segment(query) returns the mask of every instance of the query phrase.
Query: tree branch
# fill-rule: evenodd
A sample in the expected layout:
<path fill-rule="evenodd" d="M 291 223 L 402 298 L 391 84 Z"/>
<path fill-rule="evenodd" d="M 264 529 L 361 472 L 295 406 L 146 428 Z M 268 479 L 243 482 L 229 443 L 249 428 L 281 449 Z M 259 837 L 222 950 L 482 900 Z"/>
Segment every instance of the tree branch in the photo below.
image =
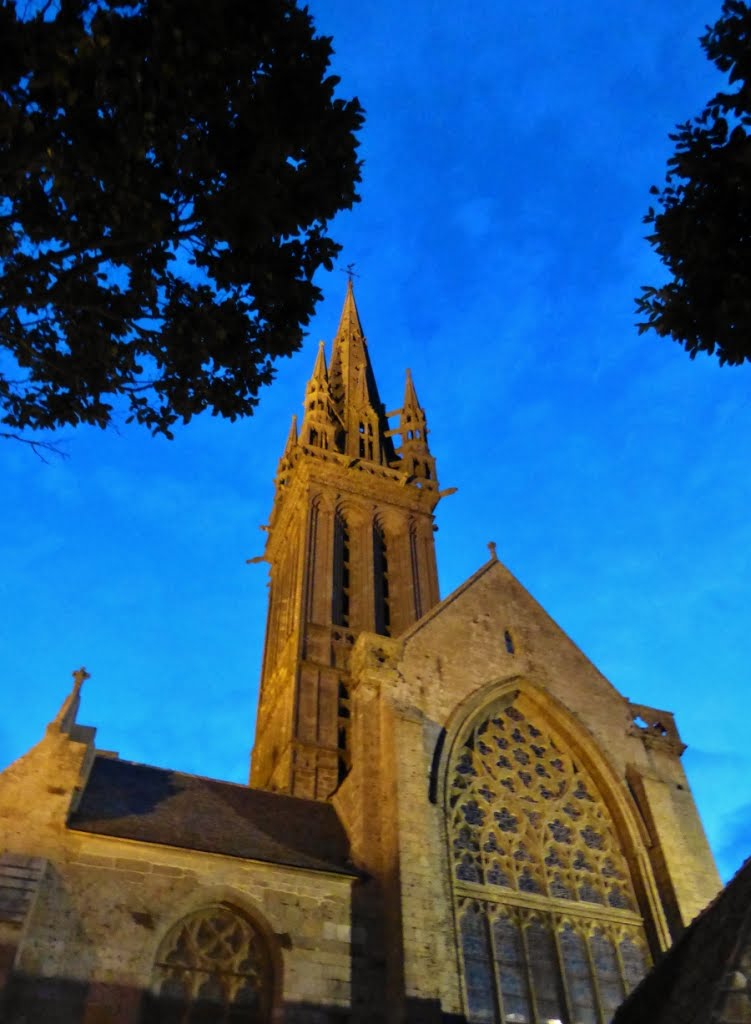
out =
<path fill-rule="evenodd" d="M 170 236 L 156 233 L 152 237 L 108 238 L 102 235 L 95 240 L 61 249 L 50 249 L 43 253 L 22 254 L 32 261 L 35 269 L 60 271 L 68 268 L 58 266 L 67 259 L 79 257 L 87 253 L 90 253 L 83 264 L 78 263 L 78 268 L 89 263 L 95 264 L 105 260 L 114 259 L 113 254 L 120 250 L 135 247 L 151 246 L 155 244 L 166 246 L 193 239 L 193 229 L 200 224 L 193 220 L 179 221 L 180 229 Z M 22 276 L 27 273 L 24 269 Z"/>
<path fill-rule="evenodd" d="M 0 438 L 14 441 L 29 446 L 36 456 L 45 464 L 49 464 L 50 460 L 44 455 L 53 455 L 62 459 L 68 459 L 70 455 L 57 445 L 50 442 L 34 440 L 20 435 L 4 431 L 0 431 Z"/>

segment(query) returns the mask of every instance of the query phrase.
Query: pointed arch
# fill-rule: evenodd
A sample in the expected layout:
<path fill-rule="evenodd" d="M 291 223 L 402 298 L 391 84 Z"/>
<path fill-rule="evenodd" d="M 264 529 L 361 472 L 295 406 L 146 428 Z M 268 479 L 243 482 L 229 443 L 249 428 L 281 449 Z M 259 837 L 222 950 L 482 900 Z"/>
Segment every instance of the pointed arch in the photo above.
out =
<path fill-rule="evenodd" d="M 528 705 L 532 715 L 547 722 L 570 753 L 592 775 L 608 806 L 621 840 L 636 860 L 644 853 L 644 865 L 649 865 L 643 848 L 651 842 L 646 826 L 636 810 L 619 776 L 597 738 L 546 688 L 520 674 L 490 681 L 474 691 L 455 707 L 447 722 L 441 742 L 435 753 L 432 775 L 433 800 L 443 805 L 445 801 L 447 775 L 451 756 L 457 750 L 461 735 L 488 709 L 497 702 L 512 701 L 518 696 Z M 668 948 L 672 941 L 664 919 L 660 917 L 661 924 L 657 936 L 660 949 Z M 659 904 L 650 904 L 650 913 L 656 912 Z M 643 865 L 638 864 L 635 869 L 640 873 Z"/>
<path fill-rule="evenodd" d="M 556 700 L 524 678 L 519 677 L 486 686 L 466 700 L 451 717 L 437 765 L 437 796 L 445 815 L 448 861 L 453 893 L 459 964 L 469 1022 L 575 1020 L 597 1024 L 607 1020 L 650 963 L 650 943 L 665 921 L 654 920 L 643 894 L 655 881 L 642 875 L 646 862 L 639 822 L 597 742 Z"/>
<path fill-rule="evenodd" d="M 253 912 L 240 907 L 233 901 L 218 899 L 201 903 L 174 921 L 163 934 L 154 954 L 150 990 L 144 1004 L 141 1024 L 191 1024 L 207 1020 L 221 1024 L 271 1024 L 281 988 L 281 958 L 268 925 Z"/>

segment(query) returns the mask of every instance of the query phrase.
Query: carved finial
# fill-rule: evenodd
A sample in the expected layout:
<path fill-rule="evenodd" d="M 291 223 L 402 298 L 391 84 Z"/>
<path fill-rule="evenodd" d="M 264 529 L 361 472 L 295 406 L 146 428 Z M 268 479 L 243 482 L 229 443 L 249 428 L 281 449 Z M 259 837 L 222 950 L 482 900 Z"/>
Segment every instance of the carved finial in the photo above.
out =
<path fill-rule="evenodd" d="M 492 561 L 497 561 L 496 544 L 494 541 L 490 541 L 487 545 Z"/>
<path fill-rule="evenodd" d="M 74 690 L 79 691 L 85 680 L 90 679 L 90 673 L 82 666 L 81 668 L 74 670 L 72 674 L 74 681 Z"/>

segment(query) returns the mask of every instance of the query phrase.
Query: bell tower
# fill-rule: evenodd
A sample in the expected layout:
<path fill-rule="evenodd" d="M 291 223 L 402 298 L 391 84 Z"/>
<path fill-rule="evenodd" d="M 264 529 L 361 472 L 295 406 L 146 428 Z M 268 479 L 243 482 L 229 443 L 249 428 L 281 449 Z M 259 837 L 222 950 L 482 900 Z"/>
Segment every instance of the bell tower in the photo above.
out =
<path fill-rule="evenodd" d="M 349 662 L 352 646 L 361 630 L 397 636 L 439 601 L 433 534 L 433 512 L 440 497 L 434 462 L 428 447 L 426 418 L 408 370 L 403 408 L 386 414 L 379 395 L 350 280 L 328 368 L 322 341 L 306 391 L 302 424 L 294 417 L 275 480 L 276 490 L 264 557 L 270 567 L 270 593 L 258 715 L 250 778 L 252 786 L 323 800 L 331 796 L 349 767 Z M 398 417 L 397 427 L 390 429 L 387 418 Z"/>

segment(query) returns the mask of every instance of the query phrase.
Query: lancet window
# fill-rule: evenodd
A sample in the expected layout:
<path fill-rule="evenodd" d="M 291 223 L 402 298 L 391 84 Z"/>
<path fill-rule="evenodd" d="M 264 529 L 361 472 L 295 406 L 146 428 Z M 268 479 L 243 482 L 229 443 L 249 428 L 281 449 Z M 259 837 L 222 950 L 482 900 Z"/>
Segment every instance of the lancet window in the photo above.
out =
<path fill-rule="evenodd" d="M 479 717 L 454 752 L 447 782 L 448 828 L 458 938 L 461 952 L 467 1019 L 475 1024 L 608 1024 L 617 1006 L 645 973 L 649 963 L 648 948 L 628 866 L 609 812 L 591 777 L 553 734 L 540 727 L 523 696 L 518 695 Z"/>
<path fill-rule="evenodd" d="M 414 599 L 415 620 L 421 618 L 423 611 L 423 603 L 419 562 L 417 531 L 414 522 L 411 522 L 409 529 L 409 541 L 410 559 L 412 575 Z"/>
<path fill-rule="evenodd" d="M 144 1015 L 144 1024 L 236 1024 L 268 1024 L 271 1018 L 273 984 L 271 959 L 266 942 L 251 922 L 228 905 L 215 905 L 197 911 L 180 921 L 167 935 L 159 948 L 153 972 L 152 990 Z"/>
<path fill-rule="evenodd" d="M 377 522 L 373 528 L 373 542 L 375 605 L 375 632 L 382 635 L 390 636 L 391 624 L 388 563 L 386 539 L 382 526 Z"/>
<path fill-rule="evenodd" d="M 346 627 L 349 625 L 350 611 L 350 537 L 348 525 L 343 514 L 339 511 L 335 515 L 334 528 L 334 554 L 333 577 L 332 624 Z"/>
<path fill-rule="evenodd" d="M 340 783 L 345 778 L 350 766 L 350 745 L 349 741 L 350 719 L 350 694 L 348 686 L 340 680 L 338 687 L 337 743 L 338 755 L 338 778 Z"/>

